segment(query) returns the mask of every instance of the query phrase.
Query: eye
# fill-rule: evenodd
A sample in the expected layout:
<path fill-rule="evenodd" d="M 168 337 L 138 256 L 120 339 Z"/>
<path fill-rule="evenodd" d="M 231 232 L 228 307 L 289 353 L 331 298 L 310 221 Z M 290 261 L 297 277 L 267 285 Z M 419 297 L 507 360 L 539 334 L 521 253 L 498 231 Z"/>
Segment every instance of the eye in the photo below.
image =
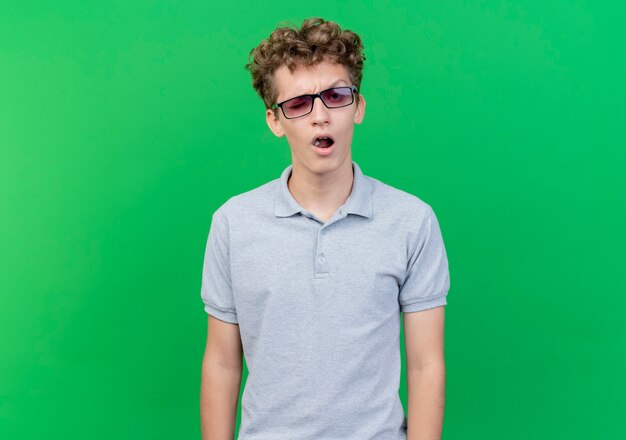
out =
<path fill-rule="evenodd" d="M 306 105 L 307 103 L 305 99 L 297 98 L 285 103 L 285 104 L 288 108 L 295 109 L 300 108 Z"/>
<path fill-rule="evenodd" d="M 349 98 L 350 93 L 346 93 L 345 88 L 335 88 L 331 89 L 324 93 L 324 97 L 327 102 L 334 104 L 343 104 L 345 100 Z"/>

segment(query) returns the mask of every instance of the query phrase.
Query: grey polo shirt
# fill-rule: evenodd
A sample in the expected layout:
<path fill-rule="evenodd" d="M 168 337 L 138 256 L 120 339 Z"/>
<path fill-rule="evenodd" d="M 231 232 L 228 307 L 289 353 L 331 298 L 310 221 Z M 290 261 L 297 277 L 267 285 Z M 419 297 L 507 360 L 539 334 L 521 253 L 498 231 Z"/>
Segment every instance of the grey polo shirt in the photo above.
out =
<path fill-rule="evenodd" d="M 238 440 L 406 440 L 406 419 L 398 392 L 401 372 L 400 341 L 401 312 L 415 312 L 445 305 L 449 284 L 448 260 L 436 216 L 429 205 L 417 197 L 365 175 L 353 160 L 354 181 L 350 196 L 326 223 L 299 205 L 288 190 L 287 181 L 292 169 L 290 164 L 280 177 L 247 192 L 231 197 L 213 213 L 204 261 L 201 292 L 206 312 L 223 321 L 238 324 L 249 373 L 241 400 L 242 416 Z"/>

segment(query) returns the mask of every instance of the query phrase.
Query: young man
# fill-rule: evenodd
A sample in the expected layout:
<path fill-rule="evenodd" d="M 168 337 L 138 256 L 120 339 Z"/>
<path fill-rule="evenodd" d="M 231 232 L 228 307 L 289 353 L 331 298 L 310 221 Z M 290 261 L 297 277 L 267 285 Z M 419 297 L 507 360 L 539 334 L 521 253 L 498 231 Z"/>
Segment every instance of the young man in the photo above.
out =
<path fill-rule="evenodd" d="M 354 125 L 362 123 L 367 103 L 360 92 L 363 60 L 361 39 L 354 33 L 322 19 L 306 19 L 300 29 L 278 28 L 252 52 L 252 61 L 246 66 L 252 74 L 254 86 L 265 103 L 267 125 L 276 136 L 287 138 L 293 161 L 278 178 L 228 200 L 213 214 L 204 262 L 201 295 L 209 315 L 207 344 L 202 367 L 201 416 L 203 439 L 233 439 L 244 354 L 249 372 L 242 398 L 241 440 L 305 440 L 338 439 L 373 440 L 440 439 L 443 419 L 445 372 L 443 350 L 444 310 L 449 284 L 447 257 L 436 216 L 430 206 L 419 198 L 364 175 L 350 155 Z M 400 317 L 404 317 L 408 391 L 408 418 L 405 414 L 398 394 L 401 368 L 399 347 Z"/>

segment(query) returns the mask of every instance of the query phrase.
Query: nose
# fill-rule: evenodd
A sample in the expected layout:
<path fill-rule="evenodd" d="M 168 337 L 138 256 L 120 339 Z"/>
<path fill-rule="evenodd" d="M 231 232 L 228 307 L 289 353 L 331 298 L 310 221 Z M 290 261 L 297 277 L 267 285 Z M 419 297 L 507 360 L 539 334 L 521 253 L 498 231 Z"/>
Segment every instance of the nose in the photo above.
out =
<path fill-rule="evenodd" d="M 322 124 L 328 122 L 330 118 L 330 113 L 328 108 L 324 104 L 319 96 L 318 96 L 313 99 L 313 108 L 310 115 L 313 123 Z M 319 102 L 317 101 L 319 97 Z"/>

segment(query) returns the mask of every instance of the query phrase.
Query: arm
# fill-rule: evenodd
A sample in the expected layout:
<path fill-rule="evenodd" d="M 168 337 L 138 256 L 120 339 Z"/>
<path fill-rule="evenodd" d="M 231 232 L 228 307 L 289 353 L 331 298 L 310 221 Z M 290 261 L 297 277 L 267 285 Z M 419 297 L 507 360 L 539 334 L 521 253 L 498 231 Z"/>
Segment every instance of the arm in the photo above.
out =
<path fill-rule="evenodd" d="M 201 428 L 203 440 L 233 440 L 236 426 L 236 419 L 242 371 L 242 347 L 238 325 L 226 322 L 209 315 L 207 341 L 202 366 L 202 377 L 200 398 Z"/>
<path fill-rule="evenodd" d="M 440 306 L 417 312 L 404 313 L 404 321 L 408 399 L 407 440 L 437 440 L 441 438 L 444 411 L 445 391 L 445 368 L 443 347 L 444 343 L 444 307 Z"/>

